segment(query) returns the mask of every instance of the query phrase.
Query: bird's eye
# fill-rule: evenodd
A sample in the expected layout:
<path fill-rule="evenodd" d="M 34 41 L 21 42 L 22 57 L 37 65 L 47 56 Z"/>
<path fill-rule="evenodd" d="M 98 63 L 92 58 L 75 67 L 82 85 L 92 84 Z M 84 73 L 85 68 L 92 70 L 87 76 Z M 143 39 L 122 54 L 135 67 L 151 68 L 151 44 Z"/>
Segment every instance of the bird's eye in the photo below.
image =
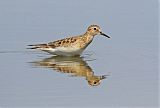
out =
<path fill-rule="evenodd" d="M 94 84 L 97 84 L 97 82 L 94 82 Z"/>
<path fill-rule="evenodd" d="M 93 29 L 96 30 L 96 28 Z"/>

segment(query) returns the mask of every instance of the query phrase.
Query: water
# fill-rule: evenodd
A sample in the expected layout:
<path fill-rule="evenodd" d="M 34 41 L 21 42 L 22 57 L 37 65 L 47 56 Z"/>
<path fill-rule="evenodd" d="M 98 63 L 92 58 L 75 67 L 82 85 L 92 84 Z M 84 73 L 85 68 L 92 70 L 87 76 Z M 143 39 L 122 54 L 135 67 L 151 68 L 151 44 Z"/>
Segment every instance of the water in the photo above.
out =
<path fill-rule="evenodd" d="M 3 107 L 99 107 L 158 107 L 158 42 L 158 1 L 134 0 L 131 1 L 127 0 L 116 1 L 110 0 L 83 0 L 79 1 L 71 0 L 66 1 L 56 0 L 55 1 L 49 0 L 24 0 L 4 0 L 6 1 L 0 0 L 0 57 L 0 106 Z M 53 56 L 43 52 L 30 50 L 26 49 L 28 44 L 32 44 L 41 43 L 63 38 L 72 35 L 82 34 L 89 25 L 94 23 L 98 24 L 102 27 L 103 32 L 111 36 L 111 40 L 101 36 L 96 36 L 91 46 L 90 44 L 81 57 L 61 58 Z"/>

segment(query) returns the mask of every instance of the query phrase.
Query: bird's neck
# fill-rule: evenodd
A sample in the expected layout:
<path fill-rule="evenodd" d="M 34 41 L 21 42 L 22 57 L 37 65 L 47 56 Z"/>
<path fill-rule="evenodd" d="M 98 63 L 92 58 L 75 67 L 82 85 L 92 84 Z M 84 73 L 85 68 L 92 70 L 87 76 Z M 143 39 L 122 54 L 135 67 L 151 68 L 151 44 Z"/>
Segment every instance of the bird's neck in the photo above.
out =
<path fill-rule="evenodd" d="M 83 40 L 87 42 L 91 42 L 93 40 L 94 36 L 93 37 L 90 33 L 89 35 L 87 32 L 83 35 Z"/>

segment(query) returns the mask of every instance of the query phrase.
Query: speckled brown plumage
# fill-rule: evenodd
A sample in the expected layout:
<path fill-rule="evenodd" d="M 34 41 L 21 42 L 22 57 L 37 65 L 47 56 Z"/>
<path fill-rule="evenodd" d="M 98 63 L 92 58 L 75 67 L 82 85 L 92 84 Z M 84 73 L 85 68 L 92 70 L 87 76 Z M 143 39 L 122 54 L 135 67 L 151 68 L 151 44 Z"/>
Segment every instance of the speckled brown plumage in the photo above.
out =
<path fill-rule="evenodd" d="M 47 43 L 48 44 L 44 44 L 28 45 L 33 47 L 29 49 L 39 49 L 43 51 L 49 52 L 49 53 L 57 55 L 70 56 L 80 55 L 83 51 L 92 41 L 94 37 L 95 36 L 99 34 L 107 37 L 110 38 L 110 37 L 105 34 L 101 32 L 100 27 L 97 25 L 92 25 L 88 27 L 86 32 L 82 35 L 74 36 L 59 40 Z"/>

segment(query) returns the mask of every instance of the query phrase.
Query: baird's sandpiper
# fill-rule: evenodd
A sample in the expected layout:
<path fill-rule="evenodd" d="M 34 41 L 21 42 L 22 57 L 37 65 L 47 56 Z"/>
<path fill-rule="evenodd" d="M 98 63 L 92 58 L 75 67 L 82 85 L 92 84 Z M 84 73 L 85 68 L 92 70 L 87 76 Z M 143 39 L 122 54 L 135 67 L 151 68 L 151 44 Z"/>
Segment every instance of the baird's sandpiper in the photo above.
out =
<path fill-rule="evenodd" d="M 85 33 L 82 35 L 75 36 L 59 40 L 51 42 L 44 44 L 42 44 L 28 45 L 33 47 L 28 49 L 38 49 L 55 55 L 66 56 L 76 56 L 81 54 L 88 45 L 92 42 L 93 38 L 97 35 L 102 35 L 108 38 L 110 38 L 109 36 L 103 33 L 98 25 L 90 25 Z"/>

